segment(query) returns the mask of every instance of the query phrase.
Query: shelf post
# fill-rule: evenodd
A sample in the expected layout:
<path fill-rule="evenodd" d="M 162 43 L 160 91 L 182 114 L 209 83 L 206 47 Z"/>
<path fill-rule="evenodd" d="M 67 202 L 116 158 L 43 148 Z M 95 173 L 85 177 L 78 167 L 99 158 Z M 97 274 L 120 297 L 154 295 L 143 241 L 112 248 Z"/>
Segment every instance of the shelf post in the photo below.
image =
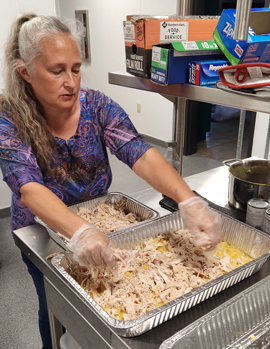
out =
<path fill-rule="evenodd" d="M 236 15 L 234 32 L 233 37 L 234 40 L 247 40 L 248 36 L 249 20 L 251 9 L 252 4 L 252 0 L 237 0 L 236 9 Z"/>
<path fill-rule="evenodd" d="M 177 97 L 174 97 L 174 118 L 173 116 L 174 124 L 174 132 L 173 136 L 174 136 L 173 140 L 176 141 L 176 151 L 179 157 L 180 163 L 180 167 L 179 172 L 182 176 L 183 158 L 184 139 L 185 131 L 185 125 L 186 103 L 186 99 Z"/>
<path fill-rule="evenodd" d="M 236 159 L 241 159 L 242 151 L 243 138 L 244 132 L 245 123 L 246 111 L 244 110 L 240 110 L 240 115 L 239 128 L 238 133 L 237 146 L 236 155 Z"/>
<path fill-rule="evenodd" d="M 270 135 L 270 117 L 268 123 L 268 128 L 267 133 L 265 146 L 264 157 L 264 159 L 268 159 L 269 151 Z"/>
<path fill-rule="evenodd" d="M 177 5 L 176 14 L 182 16 L 190 15 L 190 0 L 178 0 L 177 3 Z"/>
<path fill-rule="evenodd" d="M 252 0 L 237 0 L 236 9 L 235 27 L 233 37 L 234 40 L 246 40 L 248 39 L 248 35 L 249 21 L 252 3 Z M 241 159 L 242 148 L 243 136 L 245 120 L 246 111 L 242 110 L 240 112 L 239 130 L 238 135 L 237 146 L 236 157 L 237 159 Z"/>
<path fill-rule="evenodd" d="M 182 177 L 183 156 L 184 140 L 185 126 L 186 104 L 186 99 L 178 97 L 174 97 L 174 101 L 173 122 L 173 140 L 176 141 L 176 151 L 179 157 L 180 163 L 180 168 L 179 172 Z M 190 11 L 191 0 L 178 0 L 176 8 L 176 14 L 182 16 L 186 16 L 190 15 L 191 9 Z"/>

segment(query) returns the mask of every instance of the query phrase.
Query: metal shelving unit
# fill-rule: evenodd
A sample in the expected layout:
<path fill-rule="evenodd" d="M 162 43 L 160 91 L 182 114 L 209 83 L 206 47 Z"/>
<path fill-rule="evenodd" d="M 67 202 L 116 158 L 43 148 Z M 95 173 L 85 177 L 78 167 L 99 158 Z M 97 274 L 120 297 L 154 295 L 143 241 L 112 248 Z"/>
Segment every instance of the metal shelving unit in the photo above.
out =
<path fill-rule="evenodd" d="M 176 141 L 176 149 L 180 159 L 180 174 L 182 174 L 182 163 L 184 140 L 184 131 L 186 107 L 186 100 L 191 100 L 241 109 L 241 116 L 239 126 L 236 157 L 241 154 L 245 115 L 246 110 L 257 112 L 270 113 L 270 98 L 262 98 L 251 95 L 243 95 L 230 91 L 222 90 L 215 87 L 205 87 L 186 84 L 178 84 L 165 86 L 159 85 L 146 78 L 137 77 L 125 72 L 109 72 L 108 76 L 110 85 L 111 84 L 153 92 L 173 97 L 174 108 L 173 123 L 173 140 Z M 249 17 L 252 4 L 252 0 L 237 0 L 236 11 L 236 18 L 234 36 L 234 40 L 246 40 L 248 33 L 248 29 Z M 177 5 L 177 15 L 190 15 L 191 11 L 192 0 L 178 0 Z M 265 0 L 265 6 L 269 6 L 269 0 Z M 270 122 L 269 124 L 269 137 L 270 135 Z"/>
<path fill-rule="evenodd" d="M 242 95 L 232 92 L 223 90 L 213 87 L 208 87 L 185 84 L 179 84 L 163 86 L 157 84 L 146 78 L 137 77 L 125 72 L 109 72 L 108 76 L 110 84 L 153 92 L 165 95 L 203 102 L 231 107 L 257 112 L 270 113 L 270 98 L 260 98 L 253 95 Z"/>
<path fill-rule="evenodd" d="M 173 137 L 177 144 L 177 150 L 180 160 L 180 173 L 182 176 L 182 161 L 183 155 L 184 133 L 185 101 L 189 99 L 190 100 L 226 106 L 241 109 L 236 154 L 236 158 L 241 158 L 242 143 L 244 130 L 245 114 L 246 110 L 257 112 L 270 113 L 270 98 L 260 98 L 253 95 L 238 94 L 233 91 L 222 90 L 215 87 L 199 86 L 187 84 L 179 84 L 163 86 L 157 84 L 146 78 L 137 77 L 125 72 L 109 72 L 109 83 L 120 86 L 138 89 L 158 93 L 164 96 L 170 96 L 174 103 Z M 270 123 L 269 126 L 269 131 L 267 136 L 265 149 L 268 151 L 270 134 Z M 268 153 L 264 156 L 268 158 Z"/>

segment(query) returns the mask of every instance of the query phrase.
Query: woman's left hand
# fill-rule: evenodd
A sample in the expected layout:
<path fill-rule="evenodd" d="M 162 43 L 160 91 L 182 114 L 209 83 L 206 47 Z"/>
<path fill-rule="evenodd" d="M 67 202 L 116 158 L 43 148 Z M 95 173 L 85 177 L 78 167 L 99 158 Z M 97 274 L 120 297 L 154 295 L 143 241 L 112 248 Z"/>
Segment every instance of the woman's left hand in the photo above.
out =
<path fill-rule="evenodd" d="M 192 197 L 178 204 L 179 209 L 184 222 L 185 227 L 190 230 L 194 238 L 196 246 L 204 248 L 207 251 L 214 250 L 217 245 L 221 240 L 222 235 L 221 226 L 221 220 L 219 215 L 215 212 L 210 209 L 206 201 L 201 198 L 197 196 L 196 197 Z"/>

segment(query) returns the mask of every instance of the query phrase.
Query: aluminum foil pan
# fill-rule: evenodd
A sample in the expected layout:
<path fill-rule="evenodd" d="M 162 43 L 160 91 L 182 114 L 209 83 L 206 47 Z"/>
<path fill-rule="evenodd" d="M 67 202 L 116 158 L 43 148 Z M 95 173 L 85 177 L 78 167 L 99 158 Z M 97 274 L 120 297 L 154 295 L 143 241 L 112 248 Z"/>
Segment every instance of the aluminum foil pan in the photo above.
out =
<path fill-rule="evenodd" d="M 241 349 L 250 348 L 269 348 L 270 344 L 270 275 L 266 278 L 255 284 L 199 319 L 191 324 L 168 339 L 161 344 L 160 349 L 183 349 L 206 348 L 224 349 L 235 348 Z"/>
<path fill-rule="evenodd" d="M 236 220 L 224 214 L 220 214 L 222 219 L 222 224 L 223 240 L 239 248 L 255 259 L 202 286 L 141 316 L 135 319 L 123 321 L 112 318 L 106 311 L 101 308 L 65 270 L 61 265 L 61 259 L 65 260 L 67 252 L 57 255 L 52 259 L 52 263 L 55 267 L 74 288 L 87 302 L 90 308 L 98 313 L 104 320 L 109 325 L 113 328 L 115 332 L 124 337 L 130 337 L 137 336 L 159 325 L 190 308 L 244 279 L 260 270 L 262 266 L 266 261 L 270 254 L 270 235 L 269 235 Z M 139 226 L 135 226 L 123 232 L 115 232 L 109 234 L 110 239 L 114 242 L 117 247 L 125 249 L 131 248 L 144 240 L 172 230 L 175 231 L 183 228 L 182 220 L 178 211 L 145 223 Z"/>
<path fill-rule="evenodd" d="M 122 193 L 116 192 L 112 192 L 97 197 L 93 199 L 68 206 L 73 212 L 78 213 L 81 206 L 90 210 L 97 206 L 98 203 L 112 204 L 122 200 L 126 200 L 126 213 L 133 213 L 140 217 L 141 222 L 135 225 L 139 225 L 146 222 L 145 221 L 153 219 L 158 217 L 159 213 L 151 208 L 128 196 Z M 36 216 L 35 218 L 36 222 L 44 226 L 47 230 L 51 238 L 56 241 L 59 245 L 65 249 L 68 241 L 65 237 L 44 223 L 40 218 Z M 126 230 L 128 228 L 123 228 L 116 231 L 118 232 Z"/>

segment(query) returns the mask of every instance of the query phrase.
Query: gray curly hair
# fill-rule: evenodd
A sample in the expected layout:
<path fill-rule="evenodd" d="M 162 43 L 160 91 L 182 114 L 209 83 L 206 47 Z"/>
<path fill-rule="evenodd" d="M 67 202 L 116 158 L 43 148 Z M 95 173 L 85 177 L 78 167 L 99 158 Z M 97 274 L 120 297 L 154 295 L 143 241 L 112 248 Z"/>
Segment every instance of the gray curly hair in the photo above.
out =
<path fill-rule="evenodd" d="M 35 58 L 41 54 L 40 45 L 41 41 L 52 35 L 63 33 L 70 35 L 74 39 L 78 46 L 80 53 L 84 32 L 84 28 L 81 22 L 70 19 L 64 21 L 52 16 L 38 16 L 35 14 L 25 14 L 17 16 L 11 27 L 11 31 L 5 45 L 5 55 L 4 74 L 5 88 L 0 103 L 1 109 L 6 111 L 15 124 L 23 142 L 31 146 L 36 156 L 38 164 L 46 172 L 50 172 L 50 163 L 53 158 L 52 154 L 54 143 L 54 139 L 48 130 L 45 118 L 41 106 L 35 97 L 30 84 L 21 77 L 17 70 L 18 65 L 17 60 L 21 60 L 24 62 L 19 66 L 23 66 L 30 72 L 35 70 Z"/>

